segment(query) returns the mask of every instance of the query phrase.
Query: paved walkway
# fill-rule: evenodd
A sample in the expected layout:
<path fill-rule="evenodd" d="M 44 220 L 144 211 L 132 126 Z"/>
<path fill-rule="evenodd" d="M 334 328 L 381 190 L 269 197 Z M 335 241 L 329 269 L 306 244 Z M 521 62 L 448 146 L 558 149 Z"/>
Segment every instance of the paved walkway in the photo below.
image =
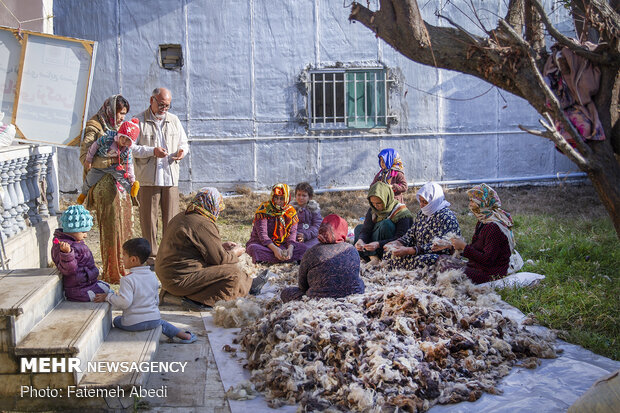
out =
<path fill-rule="evenodd" d="M 177 362 L 188 362 L 184 373 L 152 373 L 145 389 L 167 389 L 166 398 L 148 397 L 140 401 L 139 407 L 150 408 L 149 412 L 181 412 L 185 413 L 196 412 L 230 413 L 228 402 L 224 395 L 225 391 L 220 376 L 200 313 L 184 311 L 177 305 L 168 304 L 171 300 L 167 295 L 166 301 L 160 308 L 163 319 L 179 327 L 196 333 L 198 340 L 191 344 L 182 344 L 170 343 L 166 337 L 162 334 L 158 352 L 154 361 Z"/>

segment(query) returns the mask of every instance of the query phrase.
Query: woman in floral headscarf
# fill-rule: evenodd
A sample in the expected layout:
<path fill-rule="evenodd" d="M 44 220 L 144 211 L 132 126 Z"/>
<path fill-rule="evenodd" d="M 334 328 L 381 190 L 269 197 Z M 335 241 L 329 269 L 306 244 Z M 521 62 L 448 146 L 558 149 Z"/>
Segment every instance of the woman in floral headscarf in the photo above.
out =
<path fill-rule="evenodd" d="M 511 254 L 517 254 L 514 248 L 515 242 L 512 230 L 513 222 L 510 214 L 500 208 L 501 204 L 499 197 L 495 191 L 485 183 L 475 186 L 467 191 L 469 198 L 469 208 L 478 220 L 471 243 L 467 244 L 459 238 L 454 238 L 450 241 L 455 249 L 462 251 L 462 255 L 469 260 L 464 269 L 466 275 L 476 284 L 482 283 L 502 278 L 507 275 L 511 260 Z"/>
<path fill-rule="evenodd" d="M 244 252 L 244 248 L 232 242 L 222 242 L 216 223 L 218 217 L 225 206 L 221 195 L 216 188 L 202 188 L 192 200 L 186 210 L 178 214 L 169 222 L 160 245 L 155 266 L 155 271 L 162 284 L 162 289 L 173 295 L 184 297 L 184 304 L 191 309 L 199 308 L 203 306 L 212 306 L 217 300 L 230 300 L 247 295 L 253 280 L 238 267 L 238 257 Z"/>
<path fill-rule="evenodd" d="M 394 197 L 399 203 L 404 203 L 404 199 L 403 196 L 408 187 L 404 173 L 403 163 L 397 151 L 391 148 L 388 148 L 383 150 L 378 154 L 380 170 L 373 179 L 371 186 L 377 182 L 383 182 L 391 185 L 394 193 Z"/>
<path fill-rule="evenodd" d="M 289 204 L 290 200 L 290 190 L 287 184 L 280 183 L 272 186 L 270 200 L 262 203 L 256 211 L 253 222 L 253 226 L 249 241 L 246 244 L 246 251 L 252 258 L 254 263 L 259 262 L 268 262 L 273 263 L 299 261 L 307 249 L 303 244 L 296 241 L 298 218 L 295 208 Z"/>
<path fill-rule="evenodd" d="M 107 174 L 89 190 L 85 205 L 90 211 L 95 210 L 96 221 L 100 231 L 100 247 L 103 264 L 102 280 L 112 283 L 119 283 L 120 279 L 125 273 L 122 257 L 122 246 L 125 241 L 131 238 L 132 224 L 132 204 L 129 196 L 126 192 L 121 193 L 116 186 L 116 181 L 112 175 Z M 84 177 L 87 171 L 86 160 L 89 148 L 99 138 L 106 135 L 115 135 L 130 108 L 129 102 L 122 95 L 114 95 L 106 99 L 99 111 L 87 121 L 84 131 L 84 137 L 80 144 L 80 161 L 84 166 Z M 111 158 L 97 157 L 92 162 L 91 167 L 104 169 L 113 165 L 115 160 Z"/>
<path fill-rule="evenodd" d="M 301 261 L 298 274 L 298 287 L 285 288 L 281 293 L 281 297 L 284 302 L 299 299 L 305 295 L 311 298 L 331 297 L 335 298 L 344 297 L 351 294 L 363 293 L 365 289 L 364 283 L 360 277 L 360 260 L 356 248 L 346 242 L 346 238 L 348 231 L 348 224 L 344 219 L 333 213 L 324 218 L 319 228 L 318 239 L 320 243 L 307 250 Z"/>

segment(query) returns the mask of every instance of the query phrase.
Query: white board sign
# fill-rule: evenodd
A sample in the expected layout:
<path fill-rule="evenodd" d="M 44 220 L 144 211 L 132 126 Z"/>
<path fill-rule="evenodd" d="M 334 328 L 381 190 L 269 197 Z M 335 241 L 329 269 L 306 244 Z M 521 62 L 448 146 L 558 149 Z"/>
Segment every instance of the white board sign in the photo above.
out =
<path fill-rule="evenodd" d="M 0 28 L 0 57 L 8 56 L 10 64 L 0 63 L 0 78 L 4 85 L 2 108 L 17 128 L 18 136 L 28 140 L 60 145 L 67 144 L 79 135 L 85 124 L 96 49 L 95 42 L 31 32 L 22 32 L 23 39 L 18 40 L 15 29 Z M 17 54 L 18 72 L 15 79 L 15 56 Z M 12 104 L 12 110 L 3 109 Z"/>

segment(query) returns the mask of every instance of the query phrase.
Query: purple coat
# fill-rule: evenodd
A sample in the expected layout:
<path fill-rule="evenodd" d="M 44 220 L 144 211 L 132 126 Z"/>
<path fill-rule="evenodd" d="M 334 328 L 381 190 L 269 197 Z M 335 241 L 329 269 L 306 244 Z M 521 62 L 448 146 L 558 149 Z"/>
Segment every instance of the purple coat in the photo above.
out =
<path fill-rule="evenodd" d="M 310 200 L 304 209 L 300 207 L 294 202 L 291 203 L 296 209 L 299 219 L 297 230 L 297 234 L 303 234 L 304 238 L 304 244 L 310 247 L 318 244 L 318 231 L 323 218 L 322 218 L 319 205 L 316 201 Z"/>
<path fill-rule="evenodd" d="M 70 235 L 64 233 L 62 229 L 57 229 L 54 234 L 55 238 L 62 242 L 67 242 L 71 248 L 70 252 L 66 253 L 60 251 L 59 243 L 54 242 L 51 252 L 53 261 L 63 276 L 63 286 L 66 299 L 70 301 L 90 301 L 88 290 L 96 294 L 106 292 L 97 285 L 99 273 L 92 254 L 87 245 L 82 241 L 77 241 Z"/>

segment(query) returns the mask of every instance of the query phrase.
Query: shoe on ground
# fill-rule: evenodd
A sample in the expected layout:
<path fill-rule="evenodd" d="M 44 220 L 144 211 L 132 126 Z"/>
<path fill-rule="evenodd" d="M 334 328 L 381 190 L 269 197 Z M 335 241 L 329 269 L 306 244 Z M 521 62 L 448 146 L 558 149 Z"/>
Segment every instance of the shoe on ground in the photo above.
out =
<path fill-rule="evenodd" d="M 266 283 L 268 278 L 269 269 L 266 269 L 262 271 L 253 279 L 251 287 L 249 291 L 249 294 L 254 295 L 259 295 L 262 288 Z"/>
<path fill-rule="evenodd" d="M 196 301 L 190 299 L 186 297 L 185 296 L 182 300 L 182 307 L 189 311 L 207 311 L 212 309 L 212 307 Z"/>
<path fill-rule="evenodd" d="M 190 338 L 188 339 L 180 339 L 179 338 L 178 343 L 185 344 L 190 344 L 196 341 L 197 339 L 196 335 L 193 333 L 189 331 L 184 331 L 189 334 L 190 334 Z"/>

